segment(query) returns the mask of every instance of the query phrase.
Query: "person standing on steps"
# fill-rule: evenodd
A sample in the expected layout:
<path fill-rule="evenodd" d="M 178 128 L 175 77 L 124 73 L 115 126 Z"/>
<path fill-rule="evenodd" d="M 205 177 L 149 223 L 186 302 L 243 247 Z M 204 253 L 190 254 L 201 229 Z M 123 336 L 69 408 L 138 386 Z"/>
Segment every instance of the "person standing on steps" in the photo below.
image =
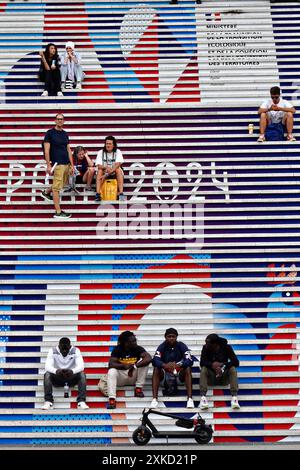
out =
<path fill-rule="evenodd" d="M 74 173 L 72 152 L 70 147 L 68 134 L 63 130 L 64 122 L 64 118 L 63 114 L 57 114 L 55 118 L 55 127 L 46 132 L 43 143 L 44 154 L 47 165 L 47 173 L 48 175 L 52 174 L 52 168 L 55 166 L 53 173 L 53 182 L 52 187 L 42 192 L 41 196 L 46 200 L 54 203 L 55 211 L 54 218 L 62 220 L 70 218 L 71 215 L 61 210 L 60 203 L 60 192 L 67 183 L 69 179 L 69 175 Z"/>

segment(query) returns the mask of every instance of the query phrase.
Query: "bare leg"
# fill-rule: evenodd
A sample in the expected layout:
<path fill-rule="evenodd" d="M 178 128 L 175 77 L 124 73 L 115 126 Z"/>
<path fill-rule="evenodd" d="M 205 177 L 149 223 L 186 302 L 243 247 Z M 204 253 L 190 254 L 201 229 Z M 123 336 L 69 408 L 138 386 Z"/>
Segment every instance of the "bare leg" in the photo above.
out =
<path fill-rule="evenodd" d="M 104 181 L 104 179 L 101 179 L 103 175 L 103 170 L 99 169 L 97 174 L 96 185 L 96 191 L 99 195 L 100 194 L 102 185 L 103 185 Z"/>
<path fill-rule="evenodd" d="M 93 168 L 89 168 L 83 176 L 83 183 L 85 183 L 90 187 L 92 183 L 94 177 L 95 171 L 95 169 Z"/>
<path fill-rule="evenodd" d="M 286 124 L 287 132 L 288 134 L 292 134 L 293 130 L 294 120 L 293 113 L 289 112 L 287 112 L 286 115 Z"/>
<path fill-rule="evenodd" d="M 60 204 L 60 200 L 59 191 L 53 190 L 53 200 L 56 212 L 59 213 L 61 212 Z"/>
<path fill-rule="evenodd" d="M 123 180 L 124 182 L 123 172 L 121 168 L 119 168 L 115 170 L 118 186 L 118 194 L 123 193 Z"/>
<path fill-rule="evenodd" d="M 266 113 L 261 113 L 260 118 L 260 134 L 263 135 L 264 135 L 268 124 L 268 118 Z"/>

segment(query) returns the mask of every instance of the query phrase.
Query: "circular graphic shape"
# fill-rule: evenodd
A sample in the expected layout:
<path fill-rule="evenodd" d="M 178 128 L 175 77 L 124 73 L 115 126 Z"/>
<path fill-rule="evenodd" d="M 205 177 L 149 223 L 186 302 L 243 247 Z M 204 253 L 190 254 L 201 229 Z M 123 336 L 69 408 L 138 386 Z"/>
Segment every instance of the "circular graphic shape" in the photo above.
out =
<path fill-rule="evenodd" d="M 139 5 L 129 10 L 129 11 L 124 17 L 122 24 L 120 28 L 120 35 L 119 37 L 121 50 L 125 58 L 127 58 L 147 29 L 150 26 L 157 14 L 156 10 L 152 8 L 145 4 L 141 4 Z M 135 26 L 138 24 L 140 26 Z"/>

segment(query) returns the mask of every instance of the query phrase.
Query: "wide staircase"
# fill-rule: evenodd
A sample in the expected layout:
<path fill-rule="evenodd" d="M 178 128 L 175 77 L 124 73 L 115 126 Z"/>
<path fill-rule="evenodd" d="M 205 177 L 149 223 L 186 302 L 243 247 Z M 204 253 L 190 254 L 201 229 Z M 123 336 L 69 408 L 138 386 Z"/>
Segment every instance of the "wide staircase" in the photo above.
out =
<path fill-rule="evenodd" d="M 229 388 L 217 387 L 209 392 L 210 409 L 202 414 L 214 429 L 213 442 L 288 442 L 300 440 L 299 387 L 299 214 L 300 132 L 296 114 L 294 134 L 299 141 L 258 143 L 258 105 L 268 96 L 270 86 L 280 85 L 285 98 L 299 104 L 300 68 L 300 2 L 270 4 L 268 0 L 202 1 L 202 5 L 180 0 L 175 6 L 165 1 L 145 1 L 44 2 L 37 1 L 0 3 L 0 134 L 0 241 L 1 257 L 0 328 L 0 444 L 129 444 L 144 407 L 151 402 L 151 367 L 147 380 L 144 399 L 134 398 L 131 386 L 119 389 L 116 410 L 106 410 L 107 399 L 97 389 L 99 374 L 106 373 L 109 355 L 121 331 L 135 330 L 139 343 L 153 355 L 167 327 L 177 327 L 181 340 L 188 344 L 195 359 L 193 370 L 195 406 L 199 404 L 199 357 L 205 337 L 214 331 L 229 340 L 240 360 L 240 411 L 231 411 Z M 82 186 L 62 193 L 62 207 L 73 216 L 63 223 L 52 218 L 54 208 L 39 196 L 45 185 L 45 165 L 40 144 L 46 131 L 53 126 L 55 113 L 63 112 L 72 147 L 84 144 L 93 160 L 107 135 L 114 134 L 125 157 L 125 201 L 95 203 L 93 194 Z M 64 335 L 82 350 L 86 366 L 89 411 L 76 410 L 76 389 L 70 399 L 63 398 L 62 388 L 55 390 L 55 410 L 43 411 L 43 368 L 47 352 Z M 43 89 L 36 76 L 39 64 L 38 51 L 51 41 L 62 51 L 67 40 L 73 40 L 81 53 L 86 77 L 81 91 L 65 92 L 63 97 L 40 97 Z M 191 417 L 198 411 L 186 409 L 185 389 L 176 397 L 159 397 L 161 409 Z M 171 429 L 173 425 L 168 419 L 157 418 L 159 429 Z M 254 123 L 254 134 L 248 134 L 248 123 Z"/>

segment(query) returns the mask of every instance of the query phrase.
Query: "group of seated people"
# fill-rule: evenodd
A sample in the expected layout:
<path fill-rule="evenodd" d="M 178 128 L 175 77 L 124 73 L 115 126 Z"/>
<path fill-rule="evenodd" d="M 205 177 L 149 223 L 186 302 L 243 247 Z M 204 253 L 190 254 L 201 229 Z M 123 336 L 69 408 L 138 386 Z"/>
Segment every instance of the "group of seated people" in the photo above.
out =
<path fill-rule="evenodd" d="M 95 162 L 90 158 L 86 149 L 82 146 L 77 146 L 72 153 L 70 146 L 68 133 L 63 130 L 64 122 L 64 115 L 60 113 L 55 116 L 56 126 L 46 132 L 43 142 L 43 151 L 47 166 L 46 170 L 47 186 L 40 194 L 46 201 L 54 203 L 55 211 L 54 218 L 63 220 L 71 217 L 71 215 L 61 210 L 60 203 L 60 193 L 68 189 L 75 189 L 76 184 L 85 184 L 86 191 L 93 191 L 92 183 L 96 174 L 96 187 L 95 202 L 101 202 L 101 194 L 104 183 L 108 180 L 115 178 L 117 182 L 116 198 L 121 202 L 125 199 L 123 191 L 124 176 L 122 166 L 124 159 L 122 153 L 117 146 L 117 142 L 114 136 L 106 136 L 103 148 L 98 153 Z M 51 186 L 48 185 L 48 179 L 51 174 L 54 178 Z"/>
<path fill-rule="evenodd" d="M 100 202 L 102 186 L 108 178 L 117 178 L 117 195 L 119 200 L 124 200 L 123 188 L 124 178 L 122 167 L 124 160 L 122 153 L 118 148 L 115 136 L 106 136 L 103 148 L 98 152 L 95 164 L 91 159 L 83 146 L 77 146 L 72 154 L 68 135 L 64 130 L 64 115 L 60 113 L 55 116 L 55 127 L 47 131 L 43 142 L 44 154 L 47 164 L 47 175 L 53 174 L 53 186 L 40 193 L 43 198 L 54 203 L 56 212 L 53 217 L 62 219 L 71 217 L 71 215 L 61 211 L 59 200 L 59 194 L 65 187 L 71 174 L 76 183 L 86 184 L 86 189 L 91 190 L 94 176 L 97 170 L 95 201 Z M 281 89 L 276 86 L 270 89 L 270 98 L 262 103 L 258 111 L 260 118 L 260 134 L 257 142 L 263 142 L 267 140 L 282 140 L 286 130 L 288 142 L 292 142 L 296 140 L 293 134 L 294 118 L 295 109 L 292 104 L 281 98 Z"/>
<path fill-rule="evenodd" d="M 104 146 L 98 153 L 95 162 L 90 158 L 86 149 L 82 146 L 78 146 L 74 149 L 73 156 L 73 162 L 75 170 L 74 180 L 75 184 L 86 184 L 86 191 L 93 191 L 92 183 L 96 174 L 96 189 L 95 202 L 101 202 L 101 190 L 105 180 L 113 176 L 116 178 L 117 182 L 119 200 L 123 200 L 123 189 L 124 177 L 122 167 L 124 160 L 121 150 L 117 148 L 117 142 L 114 136 L 107 136 L 105 139 Z"/>
<path fill-rule="evenodd" d="M 152 385 L 152 400 L 149 408 L 159 408 L 158 394 L 160 383 L 163 388 L 163 396 L 174 396 L 178 394 L 177 384 L 185 385 L 187 396 L 186 408 L 194 408 L 192 374 L 192 368 L 194 360 L 190 350 L 186 344 L 178 340 L 178 331 L 173 328 L 168 328 L 165 332 L 165 340 L 158 347 L 153 357 L 142 347 L 138 345 L 135 334 L 129 330 L 120 334 L 117 345 L 112 351 L 108 366 L 108 372 L 104 379 L 102 375 L 102 385 L 100 389 L 108 398 L 107 409 L 116 409 L 117 387 L 122 387 L 128 385 L 134 386 L 134 396 L 138 398 L 144 398 L 143 388 L 147 377 L 149 365 L 153 364 Z M 205 343 L 202 348 L 200 362 L 200 402 L 199 406 L 201 410 L 209 409 L 209 405 L 206 397 L 208 386 L 224 386 L 230 384 L 231 400 L 231 406 L 234 410 L 240 408 L 237 396 L 238 392 L 238 378 L 236 369 L 239 365 L 239 361 L 232 348 L 225 339 L 215 334 L 211 334 L 206 337 Z M 45 402 L 42 409 L 47 410 L 53 408 L 53 387 L 66 387 L 78 385 L 78 392 L 77 403 L 79 409 L 88 409 L 86 402 L 86 380 L 84 372 L 84 363 L 79 349 L 72 346 L 69 338 L 61 338 L 57 347 L 50 348 L 45 366 L 44 385 L 44 394 Z"/>
<path fill-rule="evenodd" d="M 62 90 L 72 90 L 75 86 L 76 90 L 81 90 L 82 85 L 81 85 L 85 75 L 82 68 L 81 61 L 81 55 L 75 49 L 75 45 L 72 41 L 68 41 L 65 46 L 65 51 L 61 55 L 58 53 L 57 46 L 53 43 L 49 43 L 44 50 L 39 52 L 41 59 L 39 73 L 38 73 L 40 81 L 44 83 L 44 90 L 41 96 L 63 96 Z"/>

